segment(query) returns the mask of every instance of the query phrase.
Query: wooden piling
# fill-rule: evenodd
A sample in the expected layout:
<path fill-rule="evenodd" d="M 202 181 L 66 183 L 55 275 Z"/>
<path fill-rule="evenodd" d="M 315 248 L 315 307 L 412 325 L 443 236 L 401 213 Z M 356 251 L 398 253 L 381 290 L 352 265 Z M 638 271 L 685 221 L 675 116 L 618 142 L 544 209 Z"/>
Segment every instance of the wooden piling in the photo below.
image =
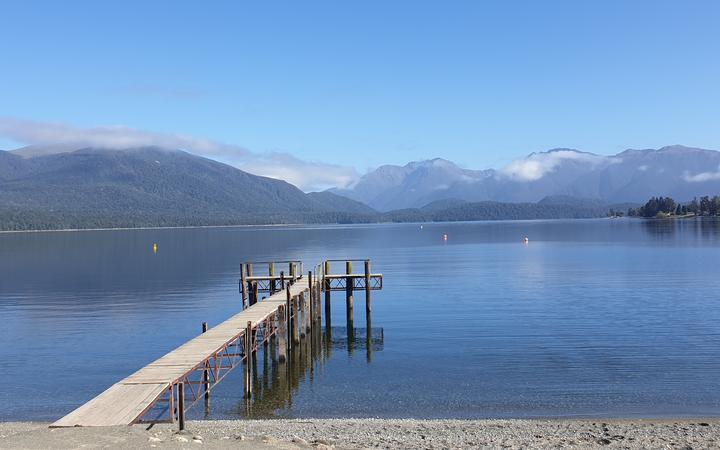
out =
<path fill-rule="evenodd" d="M 365 294 L 366 310 L 366 314 L 369 314 L 371 311 L 371 284 L 370 268 L 371 270 L 370 260 L 365 260 L 364 265 Z"/>
<path fill-rule="evenodd" d="M 308 283 L 309 307 L 310 326 L 314 325 L 315 316 L 314 318 L 316 307 L 315 302 L 315 298 L 313 288 L 314 288 L 313 283 L 313 276 L 312 271 L 308 271 Z"/>
<path fill-rule="evenodd" d="M 348 276 L 346 279 L 346 312 L 348 328 L 352 328 L 354 320 L 353 303 L 353 295 L 354 281 L 352 277 Z M 351 275 L 352 273 L 352 261 L 346 261 L 346 274 Z"/>
<path fill-rule="evenodd" d="M 205 403 L 207 404 L 209 400 L 210 396 L 209 375 L 209 363 L 205 362 L 203 373 L 203 381 L 204 393 Z M 207 322 L 202 322 L 202 333 L 207 332 L 208 328 Z"/>
<path fill-rule="evenodd" d="M 304 338 L 306 334 L 306 328 L 305 324 L 306 320 L 306 300 L 304 294 L 300 293 L 297 298 L 298 304 L 299 313 L 300 315 L 298 323 L 299 323 L 299 333 L 301 338 Z"/>
<path fill-rule="evenodd" d="M 263 322 L 263 341 L 264 353 L 267 353 L 267 349 L 269 342 L 270 338 L 269 337 L 272 333 L 272 327 L 271 323 L 272 321 L 268 318 L 266 318 Z"/>
<path fill-rule="evenodd" d="M 287 339 L 287 321 L 285 305 L 280 305 L 278 308 L 277 318 L 278 320 L 278 331 L 276 335 L 277 336 L 279 355 L 279 362 L 283 362 L 286 360 L 287 352 L 287 347 L 286 343 Z"/>
<path fill-rule="evenodd" d="M 269 283 L 269 295 L 272 296 L 276 291 L 276 282 L 273 278 L 275 274 L 275 266 L 273 262 L 268 263 L 268 273 L 270 278 Z"/>
<path fill-rule="evenodd" d="M 290 262 L 289 265 L 289 272 L 291 283 L 295 283 L 294 282 L 296 278 L 296 265 L 294 262 Z"/>
<path fill-rule="evenodd" d="M 246 361 L 245 370 L 245 397 L 250 398 L 252 394 L 252 385 L 253 359 L 252 355 L 253 351 L 253 341 L 252 322 L 248 320 L 245 332 L 245 363 Z"/>
<path fill-rule="evenodd" d="M 304 295 L 304 305 L 305 303 L 304 309 L 305 313 L 304 318 L 304 324 L 305 332 L 306 336 L 309 335 L 311 320 L 312 298 L 309 291 L 305 297 Z"/>
<path fill-rule="evenodd" d="M 184 383 L 180 381 L 177 385 L 178 391 L 177 393 L 178 397 L 177 403 L 178 417 L 178 429 L 181 431 L 185 429 L 185 402 Z"/>
<path fill-rule="evenodd" d="M 252 282 L 248 282 L 248 296 L 249 294 L 248 304 L 251 305 L 255 304 L 257 300 L 257 298 L 253 298 L 255 291 L 253 287 Z M 246 273 L 247 277 L 252 277 L 253 275 L 253 268 L 251 263 L 246 263 Z"/>
<path fill-rule="evenodd" d="M 256 281 L 252 283 L 252 288 L 251 305 L 257 303 L 259 298 L 259 285 L 257 281 Z"/>
<path fill-rule="evenodd" d="M 324 267 L 324 284 L 323 288 L 325 293 L 325 305 L 326 327 L 329 328 L 330 326 L 331 310 L 331 290 L 330 279 L 326 277 L 330 274 L 330 262 L 325 260 Z"/>
<path fill-rule="evenodd" d="M 368 310 L 366 317 L 366 358 L 368 363 L 372 362 L 372 326 L 371 315 Z"/>
<path fill-rule="evenodd" d="M 294 297 L 296 298 L 291 299 L 291 303 L 293 319 L 292 320 L 292 330 L 293 350 L 300 342 L 300 335 L 299 310 L 299 306 L 298 297 Z"/>
<path fill-rule="evenodd" d="M 280 287 L 281 291 L 283 289 L 285 289 L 285 280 L 284 271 L 281 271 L 280 274 L 280 283 L 281 283 Z"/>
<path fill-rule="evenodd" d="M 243 309 L 246 309 L 248 306 L 248 299 L 247 286 L 246 277 L 245 264 L 240 264 L 240 272 L 241 277 L 240 282 L 241 287 L 242 299 Z"/>
<path fill-rule="evenodd" d="M 293 331 L 292 332 L 293 327 L 292 312 L 292 301 L 290 289 L 289 284 L 286 288 L 286 304 L 285 306 L 287 318 L 287 339 L 288 349 L 292 349 L 293 345 L 293 341 L 292 337 Z"/>
<path fill-rule="evenodd" d="M 312 298 L 310 290 L 304 298 L 305 308 L 304 306 L 305 313 L 304 318 L 305 334 L 309 336 L 309 332 L 311 325 L 312 319 L 311 321 Z"/>

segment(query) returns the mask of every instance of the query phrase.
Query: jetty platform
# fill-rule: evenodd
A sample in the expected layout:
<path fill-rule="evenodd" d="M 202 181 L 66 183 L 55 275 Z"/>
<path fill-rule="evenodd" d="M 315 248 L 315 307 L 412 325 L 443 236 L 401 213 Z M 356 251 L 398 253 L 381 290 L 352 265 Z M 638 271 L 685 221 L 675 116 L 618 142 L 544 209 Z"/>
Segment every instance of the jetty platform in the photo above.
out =
<path fill-rule="evenodd" d="M 325 293 L 325 307 L 326 321 L 330 319 L 330 291 L 345 291 L 348 325 L 352 327 L 353 293 L 357 290 L 364 290 L 367 315 L 371 310 L 371 291 L 382 289 L 382 274 L 370 272 L 370 260 L 343 260 L 346 273 L 330 274 L 330 267 L 334 260 L 326 260 L 303 276 L 301 261 L 246 263 L 240 265 L 239 290 L 242 295 L 242 311 L 210 329 L 203 322 L 201 334 L 114 384 L 96 397 L 53 423 L 50 427 L 104 426 L 170 422 L 184 428 L 185 411 L 201 399 L 208 399 L 214 386 L 239 364 L 245 368 L 244 391 L 246 398 L 252 396 L 253 357 L 259 345 L 275 347 L 273 352 L 281 363 L 285 362 L 291 349 L 315 327 L 320 325 L 322 316 L 321 293 Z M 360 273 L 353 273 L 352 261 L 362 261 L 365 269 Z M 275 268 L 287 264 L 289 270 L 287 276 L 282 270 L 279 275 L 275 273 Z M 253 269 L 263 269 L 263 274 L 254 273 Z M 261 293 L 267 293 L 266 297 L 260 297 Z"/>

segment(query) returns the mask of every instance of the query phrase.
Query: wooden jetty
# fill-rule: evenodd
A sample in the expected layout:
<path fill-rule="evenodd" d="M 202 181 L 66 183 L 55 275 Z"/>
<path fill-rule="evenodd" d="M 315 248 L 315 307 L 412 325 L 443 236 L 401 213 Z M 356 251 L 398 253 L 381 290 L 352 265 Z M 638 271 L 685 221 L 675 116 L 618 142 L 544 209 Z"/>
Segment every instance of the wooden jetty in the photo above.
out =
<path fill-rule="evenodd" d="M 303 276 L 301 261 L 241 263 L 239 282 L 242 295 L 243 310 L 222 323 L 210 329 L 203 322 L 201 334 L 160 358 L 113 385 L 96 397 L 51 425 L 58 427 L 129 425 L 137 423 L 176 422 L 180 429 L 184 428 L 185 411 L 203 398 L 207 402 L 213 387 L 238 365 L 244 365 L 245 373 L 244 383 L 245 398 L 252 396 L 253 361 L 259 345 L 271 346 L 280 363 L 285 363 L 290 350 L 315 328 L 321 326 L 321 293 L 325 293 L 325 321 L 330 328 L 330 291 L 346 291 L 348 329 L 352 329 L 353 313 L 353 293 L 356 289 L 365 291 L 368 320 L 371 307 L 371 291 L 382 289 L 382 274 L 370 272 L 370 260 L 354 260 L 364 262 L 364 272 L 352 273 L 352 260 L 344 261 L 346 273 L 332 274 L 329 269 L 334 261 L 327 260 Z M 276 273 L 276 269 L 287 264 L 288 272 Z M 253 269 L 268 269 L 266 274 L 253 273 Z M 266 298 L 260 298 L 260 293 L 268 293 Z"/>

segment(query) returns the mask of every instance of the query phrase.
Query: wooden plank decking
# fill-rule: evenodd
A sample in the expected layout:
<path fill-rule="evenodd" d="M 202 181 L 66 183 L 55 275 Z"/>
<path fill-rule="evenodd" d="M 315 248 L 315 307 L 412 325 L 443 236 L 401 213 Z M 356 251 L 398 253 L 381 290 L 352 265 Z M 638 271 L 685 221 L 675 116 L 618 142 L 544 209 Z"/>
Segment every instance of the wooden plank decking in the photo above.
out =
<path fill-rule="evenodd" d="M 53 427 L 128 425 L 134 423 L 165 393 L 177 382 L 229 343 L 244 335 L 249 320 L 254 328 L 277 311 L 280 305 L 286 305 L 287 295 L 286 291 L 280 291 L 240 312 L 217 326 L 198 336 L 115 384 L 96 397 L 51 425 Z M 307 293 L 309 289 L 307 280 L 301 277 L 290 288 L 292 297 Z"/>

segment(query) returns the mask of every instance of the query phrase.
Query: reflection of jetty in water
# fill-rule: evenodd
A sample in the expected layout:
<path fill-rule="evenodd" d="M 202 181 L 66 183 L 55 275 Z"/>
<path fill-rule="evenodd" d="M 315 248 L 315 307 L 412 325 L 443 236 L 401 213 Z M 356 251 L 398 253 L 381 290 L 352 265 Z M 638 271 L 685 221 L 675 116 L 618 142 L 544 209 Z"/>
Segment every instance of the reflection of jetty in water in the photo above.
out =
<path fill-rule="evenodd" d="M 336 327 L 326 328 L 317 326 L 313 328 L 305 337 L 301 339 L 301 343 L 289 350 L 288 359 L 281 363 L 277 357 L 277 347 L 271 343 L 263 348 L 254 355 L 257 360 L 254 365 L 257 369 L 253 375 L 253 395 L 249 398 L 244 398 L 238 406 L 237 414 L 245 418 L 267 418 L 276 417 L 275 411 L 291 408 L 293 401 L 293 397 L 303 383 L 308 382 L 312 385 L 317 374 L 322 372 L 325 364 L 335 352 L 347 352 L 348 355 L 365 354 L 368 363 L 372 362 L 373 352 L 383 351 L 384 341 L 382 328 L 375 329 Z"/>

